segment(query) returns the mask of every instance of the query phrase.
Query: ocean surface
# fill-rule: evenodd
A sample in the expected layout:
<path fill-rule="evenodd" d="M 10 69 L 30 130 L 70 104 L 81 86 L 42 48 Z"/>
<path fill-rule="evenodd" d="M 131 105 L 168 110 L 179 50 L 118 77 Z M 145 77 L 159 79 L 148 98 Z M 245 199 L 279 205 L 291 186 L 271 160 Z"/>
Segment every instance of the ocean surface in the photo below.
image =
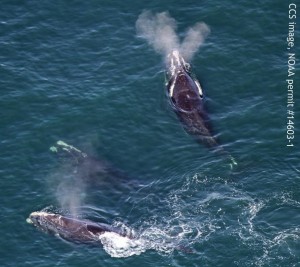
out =
<path fill-rule="evenodd" d="M 116 0 L 66 1 L 2 0 L 0 12 L 0 176 L 1 211 L 0 232 L 0 266 L 131 266 L 240 266 L 300 266 L 300 123 L 299 66 L 292 77 L 294 85 L 293 147 L 287 147 L 287 97 L 288 59 L 287 41 L 289 1 L 173 1 L 124 1 Z M 135 22 L 144 9 L 154 13 L 166 11 L 178 22 L 177 33 L 182 39 L 187 28 L 200 21 L 205 22 L 212 31 L 191 62 L 195 74 L 200 81 L 205 92 L 207 108 L 215 132 L 222 145 L 237 161 L 238 165 L 231 169 L 224 159 L 194 140 L 184 129 L 169 105 L 166 95 L 163 58 L 144 40 L 136 35 Z M 139 242 L 126 247 L 103 242 L 94 246 L 67 242 L 42 232 L 25 222 L 30 213 L 44 209 L 64 213 L 76 212 L 76 216 L 125 228 L 136 233 Z M 76 173 L 68 160 L 59 158 L 48 149 L 60 139 L 125 173 L 121 178 L 104 175 L 85 182 L 80 186 L 71 182 Z M 299 59 L 299 31 L 300 23 L 298 19 L 294 52 Z"/>

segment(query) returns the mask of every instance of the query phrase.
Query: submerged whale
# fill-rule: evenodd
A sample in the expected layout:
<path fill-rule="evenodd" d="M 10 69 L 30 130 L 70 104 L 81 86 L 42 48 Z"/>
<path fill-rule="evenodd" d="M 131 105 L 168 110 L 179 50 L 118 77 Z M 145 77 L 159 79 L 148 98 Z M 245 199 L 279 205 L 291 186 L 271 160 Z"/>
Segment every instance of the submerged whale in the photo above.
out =
<path fill-rule="evenodd" d="M 83 152 L 77 148 L 62 141 L 57 141 L 55 146 L 50 147 L 50 150 L 55 153 L 62 158 L 70 158 L 73 163 L 77 169 L 81 177 L 86 178 L 86 179 L 95 177 L 99 175 L 109 175 L 114 176 L 112 175 L 120 174 L 107 162 L 98 158 L 93 157 Z"/>
<path fill-rule="evenodd" d="M 70 162 L 74 168 L 73 172 L 77 174 L 77 176 L 86 181 L 90 183 L 95 183 L 99 177 L 107 177 L 110 181 L 116 179 L 118 183 L 121 181 L 126 181 L 126 183 L 133 182 L 126 173 L 115 167 L 111 164 L 104 160 L 87 154 L 83 152 L 74 146 L 70 145 L 63 141 L 57 141 L 55 145 L 50 147 L 50 150 L 55 153 L 61 158 Z"/>
<path fill-rule="evenodd" d="M 32 212 L 27 220 L 28 223 L 31 223 L 39 229 L 47 233 L 60 237 L 65 240 L 74 242 L 85 243 L 90 243 L 99 242 L 102 235 L 108 232 L 113 233 L 121 237 L 126 237 L 132 239 L 133 237 L 131 233 L 126 233 L 120 229 L 107 224 L 101 223 L 96 223 L 89 220 L 73 218 L 54 213 L 50 213 L 42 211 L 37 212 Z"/>

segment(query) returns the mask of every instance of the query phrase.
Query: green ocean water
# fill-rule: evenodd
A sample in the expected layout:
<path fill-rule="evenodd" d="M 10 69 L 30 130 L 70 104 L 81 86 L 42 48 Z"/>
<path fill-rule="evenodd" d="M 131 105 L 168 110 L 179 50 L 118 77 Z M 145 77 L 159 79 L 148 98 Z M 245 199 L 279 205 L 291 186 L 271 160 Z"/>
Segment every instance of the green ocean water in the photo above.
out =
<path fill-rule="evenodd" d="M 294 77 L 294 132 L 293 147 L 287 147 L 287 100 L 288 56 L 287 43 L 289 2 L 264 0 L 257 3 L 246 1 L 157 1 L 29 1 L 2 1 L 0 12 L 0 115 L 1 142 L 0 159 L 1 221 L 0 266 L 251 266 L 300 266 L 300 193 L 299 134 L 299 66 L 297 61 Z M 237 159 L 238 165 L 234 170 L 230 170 L 223 159 L 195 141 L 185 131 L 170 107 L 165 92 L 163 58 L 136 33 L 135 22 L 144 9 L 154 12 L 168 11 L 178 24 L 177 33 L 182 39 L 187 28 L 200 21 L 209 25 L 211 32 L 191 62 L 195 73 L 205 90 L 209 114 L 215 131 L 222 144 Z M 61 210 L 70 199 L 69 193 L 74 193 L 77 206 L 82 217 L 115 225 L 123 225 L 133 230 L 147 241 L 146 249 L 132 256 L 116 258 L 99 246 L 90 246 L 68 243 L 41 232 L 25 222 L 31 212 L 44 209 Z M 92 184 L 85 184 L 73 192 L 72 186 L 65 183 L 73 175 L 72 169 L 50 152 L 49 148 L 59 140 L 63 140 L 98 158 L 103 159 L 125 173 L 127 178 L 119 181 L 116 177 L 96 177 Z M 299 49 L 299 22 L 296 27 L 295 53 L 298 61 Z"/>

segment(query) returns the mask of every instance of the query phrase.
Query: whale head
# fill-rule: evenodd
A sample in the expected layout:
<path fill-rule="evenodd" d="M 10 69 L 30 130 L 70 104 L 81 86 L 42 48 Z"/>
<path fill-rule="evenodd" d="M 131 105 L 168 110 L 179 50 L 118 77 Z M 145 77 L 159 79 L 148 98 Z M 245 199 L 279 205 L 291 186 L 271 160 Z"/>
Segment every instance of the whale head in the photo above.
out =
<path fill-rule="evenodd" d="M 203 92 L 199 82 L 191 73 L 190 66 L 184 59 L 180 54 L 178 50 L 173 50 L 167 57 L 167 69 L 166 73 L 167 81 L 167 91 L 172 103 L 176 109 L 183 111 L 189 111 L 193 110 L 201 105 L 201 101 L 203 97 Z"/>
<path fill-rule="evenodd" d="M 49 213 L 41 211 L 37 211 L 39 212 L 32 212 L 29 216 L 26 221 L 29 223 L 33 224 L 34 226 L 43 231 L 49 233 L 55 233 L 57 228 L 57 226 L 61 224 L 60 220 L 59 215 L 53 213 Z"/>
<path fill-rule="evenodd" d="M 93 242 L 99 240 L 99 234 L 103 233 L 107 230 L 105 226 L 103 227 L 97 224 L 89 223 L 87 221 L 69 217 L 53 213 L 44 212 L 43 210 L 38 212 L 34 212 L 30 214 L 27 220 L 28 223 L 31 223 L 39 229 L 45 232 L 62 238 L 68 240 L 83 242 Z"/>

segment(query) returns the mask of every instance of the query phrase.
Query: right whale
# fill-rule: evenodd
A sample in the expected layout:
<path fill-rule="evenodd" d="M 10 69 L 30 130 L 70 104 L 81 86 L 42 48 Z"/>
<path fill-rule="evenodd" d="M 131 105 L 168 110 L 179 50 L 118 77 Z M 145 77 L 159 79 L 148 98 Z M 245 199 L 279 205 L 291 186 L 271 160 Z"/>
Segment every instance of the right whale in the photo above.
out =
<path fill-rule="evenodd" d="M 126 233 L 122 231 L 122 229 L 117 228 L 104 223 L 97 223 L 87 220 L 65 216 L 55 213 L 48 212 L 42 211 L 32 212 L 29 216 L 26 221 L 32 224 L 42 231 L 49 233 L 68 241 L 84 243 L 89 243 L 96 242 L 100 241 L 100 238 L 104 233 L 109 232 L 115 233 L 118 236 L 125 237 L 131 239 L 133 238 L 133 233 Z"/>
<path fill-rule="evenodd" d="M 184 126 L 187 132 L 193 135 L 204 143 L 210 147 L 217 148 L 218 144 L 211 132 L 207 114 L 204 109 L 203 97 L 204 98 L 202 89 L 199 82 L 196 78 L 191 76 L 190 65 L 183 59 L 178 50 L 174 50 L 167 56 L 167 70 L 166 75 L 168 80 L 167 87 L 168 95 L 172 106 L 175 112 Z"/>
<path fill-rule="evenodd" d="M 191 73 L 189 65 L 180 54 L 178 50 L 173 50 L 167 57 L 167 68 L 166 75 L 167 81 L 166 85 L 169 99 L 173 109 L 184 126 L 185 130 L 191 135 L 195 136 L 196 140 L 201 142 L 212 148 L 216 151 L 227 156 L 234 165 L 237 164 L 231 155 L 220 146 L 212 134 L 208 116 L 204 108 L 204 99 L 203 91 L 199 82 Z"/>
<path fill-rule="evenodd" d="M 100 158 L 95 157 L 87 154 L 83 152 L 74 146 L 66 143 L 67 142 L 61 141 L 57 141 L 55 145 L 50 147 L 50 151 L 57 154 L 60 157 L 64 159 L 67 158 L 71 159 L 72 165 L 74 165 L 74 173 L 76 173 L 78 177 L 88 182 L 94 182 L 100 177 L 107 177 L 110 181 L 113 179 L 117 179 L 118 182 L 122 181 L 127 183 L 131 183 L 134 181 L 129 178 L 127 174 L 120 169 L 116 168 L 106 161 Z"/>

